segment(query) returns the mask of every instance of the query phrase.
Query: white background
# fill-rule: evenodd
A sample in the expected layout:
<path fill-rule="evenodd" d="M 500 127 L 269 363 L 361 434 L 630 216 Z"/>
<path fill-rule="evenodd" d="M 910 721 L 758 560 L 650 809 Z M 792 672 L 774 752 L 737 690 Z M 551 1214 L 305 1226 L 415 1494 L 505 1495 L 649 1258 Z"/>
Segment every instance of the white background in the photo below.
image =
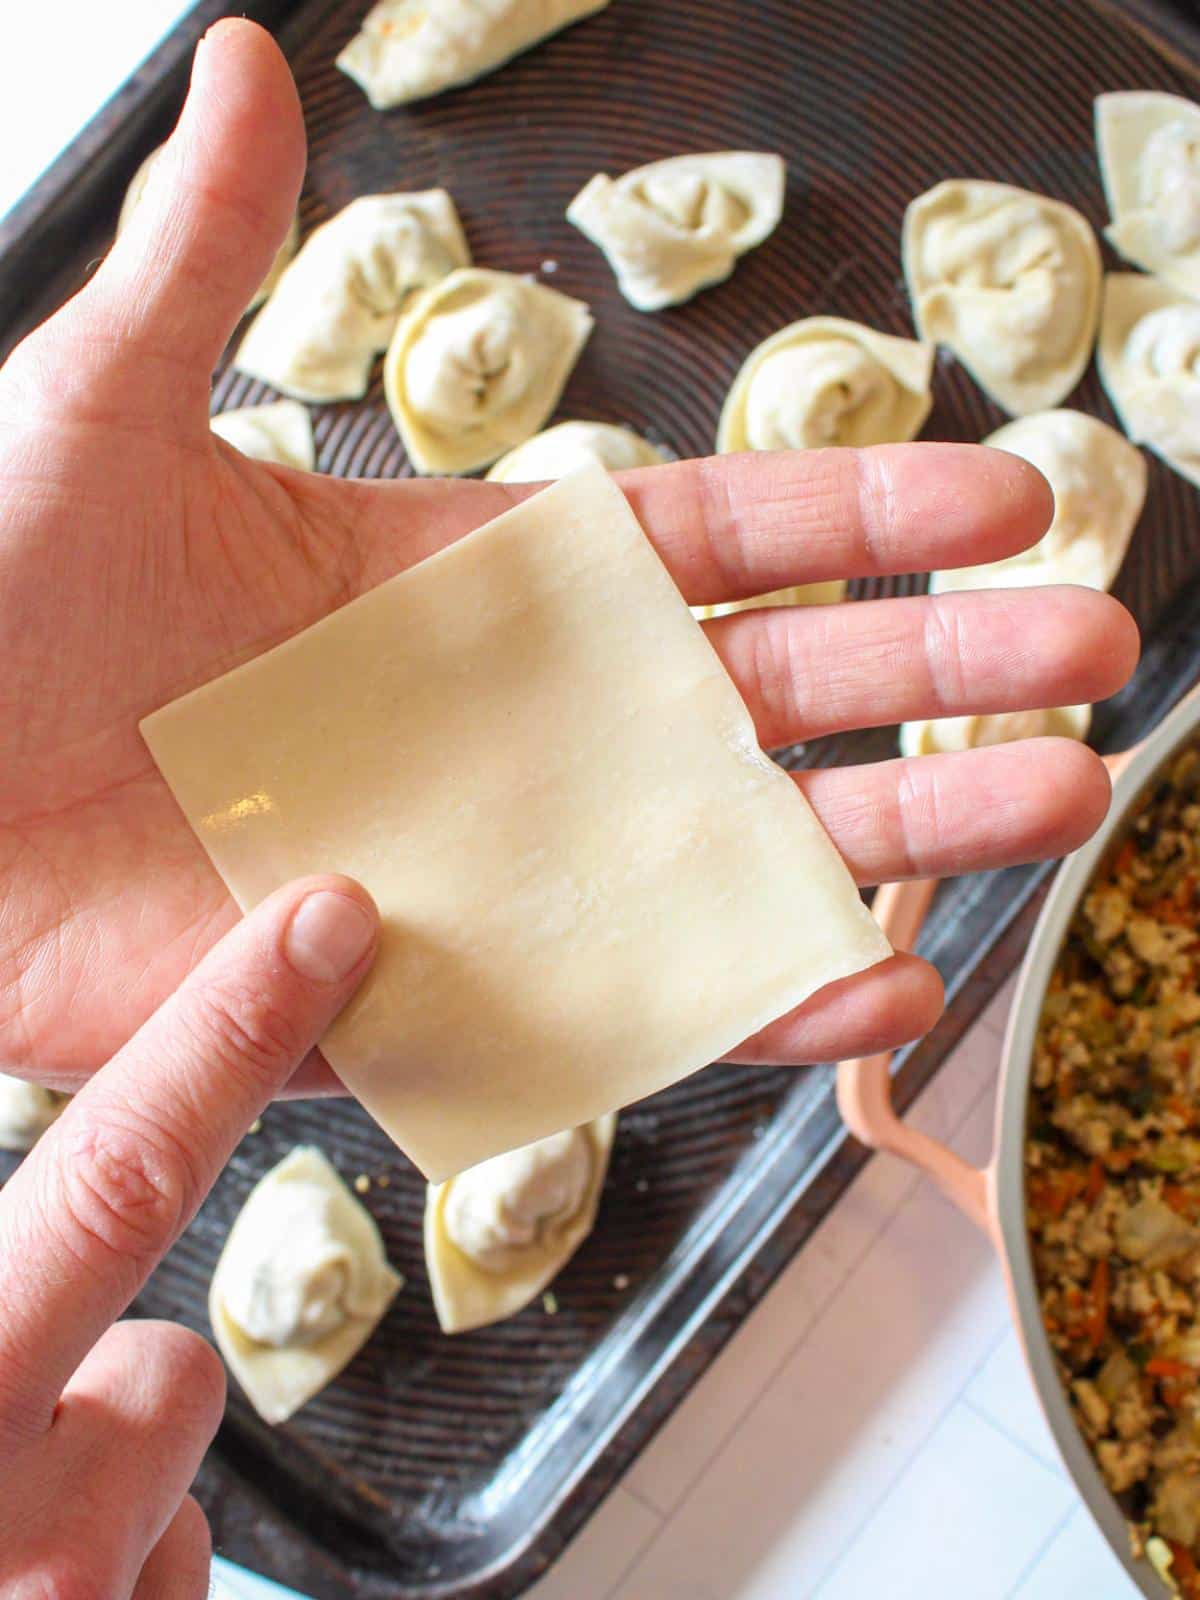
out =
<path fill-rule="evenodd" d="M 985 1242 L 930 1187 L 887 1157 L 871 1165 L 536 1594 L 540 1600 L 921 1600 L 1127 1600 L 1133 1593 L 1065 1478 L 1026 1379 L 995 1263 Z M 187 7 L 176 0 L 7 0 L 0 38 L 0 215 Z M 957 1052 L 916 1110 L 919 1123 L 981 1160 L 988 1148 L 1003 998 Z"/>
<path fill-rule="evenodd" d="M 6 212 L 76 133 L 81 125 L 118 87 L 170 26 L 191 7 L 182 0 L 27 0 L 0 0 L 0 215 Z"/>

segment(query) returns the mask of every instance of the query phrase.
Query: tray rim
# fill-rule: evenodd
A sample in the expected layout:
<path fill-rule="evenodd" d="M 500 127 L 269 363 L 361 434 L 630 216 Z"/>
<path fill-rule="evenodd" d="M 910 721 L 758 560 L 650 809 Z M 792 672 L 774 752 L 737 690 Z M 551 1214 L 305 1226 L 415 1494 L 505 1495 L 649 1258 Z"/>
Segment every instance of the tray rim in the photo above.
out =
<path fill-rule="evenodd" d="M 771 1209 L 770 1218 L 730 1261 L 622 1407 L 618 1421 L 584 1451 L 541 1524 L 462 1584 L 369 1589 L 372 1594 L 440 1600 L 480 1600 L 519 1593 L 547 1571 L 695 1385 L 867 1162 L 871 1153 L 850 1136 L 835 1115 L 820 1154 Z M 103 197 L 115 198 L 138 160 L 162 137 L 181 103 L 195 45 L 208 27 L 223 16 L 247 16 L 269 28 L 284 45 L 301 40 L 306 21 L 340 4 L 340 0 L 197 0 L 0 221 L 0 361 L 36 320 L 20 299 L 19 284 L 33 254 Z M 911 1105 L 1020 961 L 1058 863 L 1022 869 L 1020 886 L 984 940 L 947 984 L 945 1012 L 931 1033 L 896 1056 L 894 1099 L 901 1112 Z M 1170 0 L 1087 0 L 1093 8 L 1131 27 L 1173 66 L 1200 80 L 1200 24 Z M 262 1512 L 295 1535 L 304 1533 L 272 1502 L 259 1495 L 237 1459 L 223 1458 L 219 1474 L 229 1488 L 254 1500 Z M 834 1101 L 831 1075 L 824 1096 L 826 1110 Z M 218 1553 L 241 1560 L 236 1545 Z M 43 275 L 38 299 L 51 298 Z"/>

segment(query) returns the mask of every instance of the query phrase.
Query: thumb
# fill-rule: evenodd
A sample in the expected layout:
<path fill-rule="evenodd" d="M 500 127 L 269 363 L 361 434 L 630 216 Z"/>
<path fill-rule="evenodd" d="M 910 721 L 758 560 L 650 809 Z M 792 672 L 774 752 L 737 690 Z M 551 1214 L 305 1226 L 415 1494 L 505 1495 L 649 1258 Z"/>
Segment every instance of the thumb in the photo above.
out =
<path fill-rule="evenodd" d="M 212 368 L 270 266 L 294 214 L 305 165 L 303 121 L 294 82 L 281 52 L 265 29 L 247 21 L 227 19 L 212 26 L 196 49 L 188 97 L 178 125 L 152 170 L 143 197 L 90 283 L 71 305 L 82 322 L 83 344 L 106 349 L 109 364 L 135 360 L 139 387 L 156 387 L 175 411 L 191 403 L 196 421 L 206 423 Z"/>

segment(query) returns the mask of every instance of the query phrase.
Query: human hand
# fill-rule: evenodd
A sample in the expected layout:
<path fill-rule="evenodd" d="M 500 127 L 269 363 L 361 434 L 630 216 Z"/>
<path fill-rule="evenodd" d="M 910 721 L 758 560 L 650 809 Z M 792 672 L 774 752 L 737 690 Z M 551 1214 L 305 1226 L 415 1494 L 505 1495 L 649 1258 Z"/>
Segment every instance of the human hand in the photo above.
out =
<path fill-rule="evenodd" d="M 206 1341 L 184 1328 L 154 1321 L 115 1322 L 191 1218 L 250 1123 L 281 1088 L 358 986 L 373 958 L 379 930 L 376 909 L 358 885 L 333 877 L 302 880 L 271 895 L 212 950 L 184 984 L 74 1099 L 0 1192 L 0 1359 L 0 1592 L 6 1596 L 100 1596 L 110 1600 L 203 1600 L 208 1592 L 210 1540 L 203 1515 L 187 1491 L 222 1416 L 225 1386 L 222 1364 Z"/>
<path fill-rule="evenodd" d="M 0 909 L 0 1066 L 72 1089 L 131 1034 L 238 914 L 152 762 L 136 728 L 143 714 L 261 652 L 507 508 L 530 489 L 482 482 L 347 482 L 251 462 L 213 437 L 207 423 L 211 371 L 290 221 L 304 166 L 303 127 L 291 77 L 270 38 L 251 23 L 217 24 L 198 50 L 189 102 L 136 215 L 86 288 L 17 349 L 0 374 L 0 863 L 7 891 Z M 975 447 L 922 445 L 719 458 L 628 473 L 620 482 L 689 601 L 712 602 L 836 576 L 915 571 L 992 560 L 1027 546 L 1047 527 L 1052 506 L 1045 482 L 1021 460 Z M 769 747 L 874 723 L 1094 700 L 1112 693 L 1130 673 L 1138 647 L 1131 619 L 1111 598 L 1078 589 L 953 595 L 734 615 L 706 625 Z M 796 776 L 859 882 L 960 873 L 1068 851 L 1090 834 L 1107 807 L 1108 779 L 1093 753 L 1064 741 L 1051 741 Z M 941 1003 L 937 975 L 913 958 L 901 956 L 821 994 L 737 1052 L 742 1058 L 805 1062 L 889 1047 L 929 1027 Z M 297 1085 L 331 1086 L 329 1070 L 315 1057 Z"/>

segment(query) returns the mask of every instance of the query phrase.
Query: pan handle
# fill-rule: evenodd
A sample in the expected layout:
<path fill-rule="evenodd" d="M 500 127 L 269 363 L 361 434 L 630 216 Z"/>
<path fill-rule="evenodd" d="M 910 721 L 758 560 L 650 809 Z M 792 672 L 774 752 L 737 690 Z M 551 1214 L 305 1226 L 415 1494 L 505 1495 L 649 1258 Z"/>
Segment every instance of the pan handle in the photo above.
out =
<path fill-rule="evenodd" d="M 840 1062 L 837 1074 L 837 1095 L 840 1112 L 851 1132 L 866 1146 L 891 1152 L 921 1169 L 982 1231 L 992 1234 L 989 1170 L 974 1167 L 936 1139 L 906 1125 L 897 1114 L 891 1099 L 891 1053 Z M 938 882 L 928 879 L 883 885 L 877 893 L 873 907 L 875 917 L 895 948 L 905 950 L 913 948 Z"/>
<path fill-rule="evenodd" d="M 891 1052 L 841 1062 L 837 1074 L 837 1097 L 840 1113 L 853 1135 L 870 1148 L 889 1151 L 919 1168 L 983 1231 L 994 1237 L 996 1228 L 992 1194 L 994 1182 L 993 1168 L 976 1168 L 934 1138 L 907 1126 L 897 1114 L 891 1099 Z M 925 879 L 882 885 L 871 909 L 895 949 L 912 950 L 937 887 L 937 880 Z M 1141 745 L 1104 757 L 1112 779 L 1116 779 Z M 1195 686 L 1185 698 L 1200 698 L 1200 685 Z"/>
<path fill-rule="evenodd" d="M 1135 755 L 1137 755 L 1151 735 L 1146 735 L 1140 740 L 1125 750 L 1104 755 L 1102 759 L 1109 772 L 1110 778 L 1115 782 Z M 1200 701 L 1200 681 L 1182 696 L 1173 709 L 1172 714 L 1183 705 Z"/>

